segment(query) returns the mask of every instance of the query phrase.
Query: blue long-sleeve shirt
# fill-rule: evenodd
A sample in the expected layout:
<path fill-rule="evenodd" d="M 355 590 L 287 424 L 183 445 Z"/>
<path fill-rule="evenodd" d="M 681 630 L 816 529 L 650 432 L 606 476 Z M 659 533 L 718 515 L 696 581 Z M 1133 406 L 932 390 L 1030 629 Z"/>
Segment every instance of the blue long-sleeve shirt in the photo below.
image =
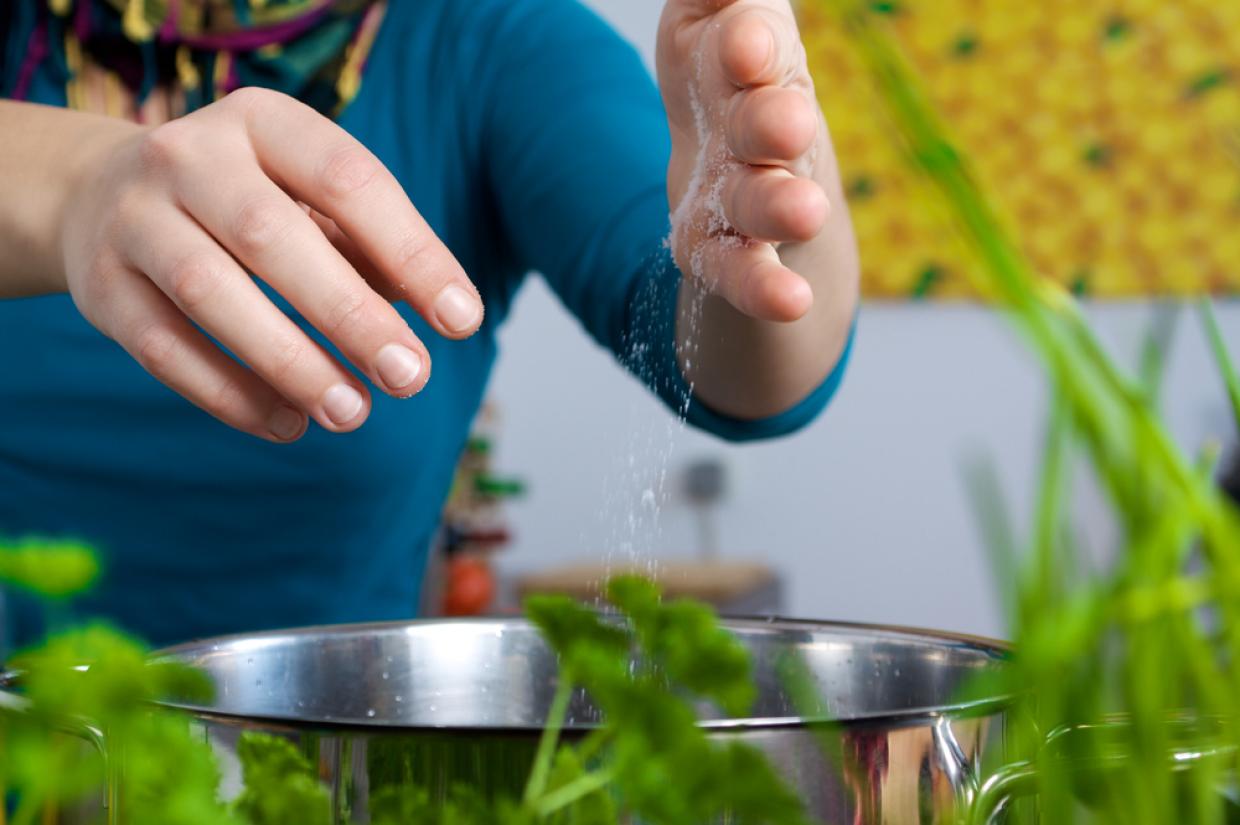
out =
<path fill-rule="evenodd" d="M 415 613 L 423 568 L 449 482 L 496 355 L 496 335 L 527 272 L 536 269 L 588 332 L 693 424 L 735 441 L 783 434 L 806 424 L 824 407 L 839 381 L 847 355 L 818 389 L 791 411 L 762 421 L 739 421 L 715 413 L 691 399 L 674 361 L 674 297 L 680 277 L 664 248 L 669 218 L 664 179 L 670 144 L 660 99 L 636 53 L 592 13 L 570 0 L 405 0 L 390 3 L 359 94 L 339 120 L 392 170 L 420 211 L 478 286 L 487 309 L 484 327 L 466 342 L 444 341 L 403 304 L 399 308 L 430 351 L 435 375 L 424 392 L 407 401 L 375 393 L 371 417 L 357 432 L 337 436 L 314 427 L 295 445 L 269 444 L 227 428 L 164 387 L 82 318 L 66 295 L 0 302 L 0 535 L 71 535 L 98 547 L 107 572 L 97 588 L 70 608 L 79 616 L 103 616 L 157 643 L 227 632 L 283 626 L 410 617 Z M 10 640 L 25 641 L 40 631 L 39 614 L 31 603 L 10 593 L 6 624 Z M 36 76 L 31 98 L 63 106 L 63 87 L 51 72 Z M 330 351 L 336 350 L 275 294 L 275 302 Z"/>

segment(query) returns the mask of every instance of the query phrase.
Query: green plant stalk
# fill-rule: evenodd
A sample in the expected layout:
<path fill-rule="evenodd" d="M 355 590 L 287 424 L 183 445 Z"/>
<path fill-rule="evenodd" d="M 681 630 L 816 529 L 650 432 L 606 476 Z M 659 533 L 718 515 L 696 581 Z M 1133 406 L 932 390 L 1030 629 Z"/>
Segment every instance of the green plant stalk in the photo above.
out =
<path fill-rule="evenodd" d="M 887 108 L 911 154 L 943 194 L 951 213 L 983 265 L 967 271 L 982 291 L 998 296 L 1042 353 L 1060 385 L 1075 402 L 1076 412 L 1092 418 L 1102 405 L 1098 391 L 1082 382 L 1084 368 L 1092 369 L 1103 393 L 1123 399 L 1142 430 L 1137 436 L 1151 441 L 1155 454 L 1176 484 L 1204 503 L 1209 501 L 1167 434 L 1142 406 L 1143 394 L 1124 377 L 1105 354 L 1062 288 L 1038 280 L 967 172 L 960 157 L 943 136 L 946 132 L 925 99 L 917 93 L 918 84 L 892 44 L 877 32 L 865 4 L 856 0 L 832 0 L 870 69 Z M 1067 330 L 1058 329 L 1067 321 Z"/>
<path fill-rule="evenodd" d="M 1054 398 L 1051 405 L 1051 414 L 1044 450 L 1044 460 L 1039 487 L 1033 538 L 1035 553 L 1033 557 L 1039 561 L 1035 586 L 1043 599 L 1048 598 L 1055 588 L 1054 582 L 1060 556 L 1056 549 L 1059 539 L 1059 529 L 1063 522 L 1063 492 L 1067 483 L 1066 471 L 1069 431 L 1068 411 L 1062 399 Z"/>
<path fill-rule="evenodd" d="M 1234 420 L 1240 425 L 1240 379 L 1222 337 L 1221 331 L 1209 298 L 1202 298 L 1199 303 L 1200 312 L 1210 348 L 1218 369 L 1223 378 Z"/>
<path fill-rule="evenodd" d="M 1151 406 L 1155 406 L 1161 393 L 1170 346 L 1176 330 L 1179 316 L 1179 304 L 1171 308 L 1161 307 L 1155 309 L 1154 319 L 1141 344 L 1139 374 L 1141 387 Z"/>
<path fill-rule="evenodd" d="M 544 795 L 533 802 L 533 808 L 537 815 L 544 818 L 549 817 L 579 800 L 608 786 L 615 778 L 614 771 L 604 769 L 589 773 L 564 786 Z"/>
<path fill-rule="evenodd" d="M 1127 546 L 1113 580 L 1091 584 L 1071 581 L 1064 569 L 1072 548 L 1061 544 L 1059 530 L 1066 526 L 1057 494 L 1064 482 L 1058 451 L 1048 455 L 1043 471 L 1033 542 L 1035 566 L 1022 587 L 1016 650 L 1018 667 L 1036 700 L 1031 707 L 1043 731 L 1072 720 L 1093 718 L 1110 706 L 1127 709 L 1131 726 L 1123 731 L 1130 758 L 1122 771 L 1104 777 L 1102 797 L 1105 815 L 1127 823 L 1179 821 L 1181 799 L 1164 761 L 1170 741 L 1165 713 L 1177 707 L 1222 714 L 1228 740 L 1240 743 L 1240 638 L 1240 600 L 1230 595 L 1240 567 L 1240 530 L 1233 510 L 1202 470 L 1179 451 L 1155 413 L 1150 366 L 1140 384 L 1127 378 L 1106 354 L 1068 294 L 1037 278 L 971 177 L 918 88 L 917 80 L 861 0 L 831 0 L 867 64 L 886 109 L 911 156 L 941 195 L 949 213 L 980 265 L 969 273 L 984 294 L 995 296 L 1041 357 L 1072 422 L 1117 510 Z M 1072 776 L 1055 760 L 1042 759 L 1037 777 L 1046 821 L 1071 822 L 1076 818 Z M 1210 801 L 1210 780 L 1218 771 L 1209 766 L 1191 776 L 1194 821 L 1218 821 L 1219 803 Z M 1208 642 L 1192 608 L 1201 602 L 1219 609 L 1223 635 Z M 1194 586 L 1175 584 L 1192 548 L 1200 545 L 1207 567 Z M 1039 754 L 1042 736 L 1035 729 L 1018 735 L 1016 753 Z M 1236 383 L 1215 328 L 1212 343 L 1232 394 Z M 1130 609 L 1153 593 L 1157 621 Z M 1064 426 L 1057 411 L 1052 430 Z"/>
<path fill-rule="evenodd" d="M 1218 493 L 1195 473 L 1148 407 L 1142 391 L 1119 372 L 1082 319 L 1070 297 L 1059 288 L 1037 279 L 966 171 L 960 157 L 942 136 L 944 131 L 928 104 L 916 93 L 917 83 L 890 42 L 876 31 L 863 4 L 852 0 L 831 0 L 843 13 L 843 18 L 875 78 L 887 108 L 914 157 L 941 192 L 983 266 L 969 272 L 986 292 L 997 293 L 1039 350 L 1080 423 L 1096 437 L 1090 440 L 1098 466 L 1107 471 L 1114 464 L 1102 450 L 1109 429 L 1101 411 L 1117 400 L 1136 431 L 1129 434 L 1177 490 L 1191 500 L 1208 539 L 1215 543 L 1234 544 L 1240 537 L 1234 521 L 1228 519 Z M 1114 493 L 1124 486 L 1114 471 L 1105 479 Z M 1234 569 L 1236 560 L 1227 554 L 1214 561 Z"/>
<path fill-rule="evenodd" d="M 524 802 L 530 806 L 544 794 L 559 740 L 559 735 L 566 717 L 568 707 L 574 687 L 574 682 L 567 670 L 562 670 L 548 714 L 546 724 L 541 733 L 537 752 L 524 794 Z"/>
<path fill-rule="evenodd" d="M 611 740 L 611 732 L 606 728 L 601 728 L 589 733 L 576 748 L 577 756 L 584 763 L 588 763 L 597 756 L 600 752 Z"/>

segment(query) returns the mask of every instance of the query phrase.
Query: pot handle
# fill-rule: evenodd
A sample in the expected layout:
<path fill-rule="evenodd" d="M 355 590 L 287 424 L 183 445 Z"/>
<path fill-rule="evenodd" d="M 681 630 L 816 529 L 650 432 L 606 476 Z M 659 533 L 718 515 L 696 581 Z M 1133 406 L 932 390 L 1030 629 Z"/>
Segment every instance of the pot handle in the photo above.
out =
<path fill-rule="evenodd" d="M 1014 799 L 1033 793 L 1036 782 L 1036 770 L 1030 762 L 1019 762 L 1002 767 L 980 784 L 969 808 L 966 820 L 967 825 L 992 825 Z"/>
<path fill-rule="evenodd" d="M 12 674 L 4 673 L 0 675 L 0 711 L 12 713 L 24 713 L 30 708 L 30 702 L 23 697 L 6 689 L 11 685 Z"/>
<path fill-rule="evenodd" d="M 1031 795 L 1036 791 L 1037 769 L 1032 762 L 1014 763 L 1000 768 L 979 785 L 967 809 L 967 815 L 964 820 L 967 825 L 993 825 L 1012 802 L 1018 798 Z M 1234 749 L 1227 746 L 1199 746 L 1185 749 L 1169 749 L 1167 756 L 1169 762 L 1177 769 L 1183 770 L 1196 762 L 1224 754 L 1234 753 Z M 1111 722 L 1066 726 L 1053 731 L 1045 738 L 1047 744 L 1067 735 L 1112 728 L 1124 722 Z"/>
<path fill-rule="evenodd" d="M 105 786 L 104 805 L 107 813 L 106 818 L 107 825 L 117 825 L 119 821 L 119 771 L 117 761 L 110 755 L 104 732 L 100 727 L 84 719 L 66 718 L 57 721 L 57 728 L 63 733 L 85 740 L 97 750 L 104 764 Z M 12 713 L 26 713 L 30 708 L 32 702 L 11 689 L 20 682 L 21 673 L 13 671 L 0 672 L 0 711 Z"/>
<path fill-rule="evenodd" d="M 957 804 L 966 808 L 971 805 L 979 789 L 975 766 L 967 756 L 959 743 L 951 726 L 951 719 L 945 715 L 936 720 L 931 730 L 933 745 L 938 758 L 939 764 L 956 796 Z"/>

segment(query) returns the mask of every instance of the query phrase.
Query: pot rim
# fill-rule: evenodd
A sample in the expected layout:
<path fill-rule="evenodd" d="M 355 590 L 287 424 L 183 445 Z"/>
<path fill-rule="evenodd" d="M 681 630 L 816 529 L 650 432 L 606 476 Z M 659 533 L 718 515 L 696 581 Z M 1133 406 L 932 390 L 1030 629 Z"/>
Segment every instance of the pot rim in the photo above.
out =
<path fill-rule="evenodd" d="M 844 719 L 795 715 L 704 720 L 698 724 L 706 730 L 723 732 L 812 727 L 906 727 L 930 724 L 941 718 L 976 718 L 1003 712 L 1015 698 L 1011 693 L 989 697 L 895 710 L 862 712 Z M 262 727 L 295 730 L 346 730 L 391 733 L 521 735 L 543 730 L 541 724 L 484 725 L 403 725 L 357 719 L 306 718 L 297 714 L 247 714 L 225 711 L 198 703 L 164 700 L 156 705 L 187 713 L 200 719 L 242 727 Z M 999 663 L 1009 659 L 1011 643 L 983 636 L 902 625 L 862 622 L 790 618 L 779 616 L 726 616 L 719 619 L 724 629 L 751 633 L 835 629 L 873 632 L 894 637 L 909 637 L 975 650 Z M 524 615 L 507 616 L 439 617 L 387 621 L 316 625 L 212 636 L 167 647 L 151 652 L 150 660 L 176 659 L 189 652 L 209 650 L 211 645 L 320 633 L 355 634 L 370 631 L 427 626 L 501 624 L 512 627 L 534 627 Z M 564 725 L 564 733 L 587 732 L 597 727 L 597 723 Z"/>

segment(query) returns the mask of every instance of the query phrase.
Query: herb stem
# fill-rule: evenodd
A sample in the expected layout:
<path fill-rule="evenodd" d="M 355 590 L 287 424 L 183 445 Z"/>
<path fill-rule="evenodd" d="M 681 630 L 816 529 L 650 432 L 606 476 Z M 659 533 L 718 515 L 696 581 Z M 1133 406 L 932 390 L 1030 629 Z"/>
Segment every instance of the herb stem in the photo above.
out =
<path fill-rule="evenodd" d="M 1223 767 L 1208 763 L 1193 769 L 1188 787 L 1166 768 L 1166 756 L 1180 740 L 1176 720 L 1219 720 L 1226 742 L 1240 741 L 1240 719 L 1234 699 L 1240 686 L 1240 526 L 1237 512 L 1209 477 L 1209 461 L 1189 461 L 1158 415 L 1156 397 L 1172 329 L 1167 317 L 1146 343 L 1139 382 L 1120 369 L 1090 328 L 1082 310 L 1063 289 L 1042 279 L 1015 241 L 1012 224 L 987 198 L 926 95 L 916 74 L 866 0 L 832 0 L 910 157 L 941 197 L 939 201 L 979 265 L 966 269 L 981 294 L 996 300 L 1044 363 L 1056 395 L 1034 517 L 1032 548 L 1034 558 L 1020 589 L 1015 665 L 1037 727 L 1026 729 L 1016 753 L 1038 757 L 1039 822 L 1073 821 L 1079 808 L 1074 792 L 1080 781 L 1044 738 L 1048 730 L 1086 729 L 1109 712 L 1123 711 L 1115 749 L 1105 740 L 1080 745 L 1083 753 L 1106 757 L 1123 754 L 1122 770 L 1104 772 L 1098 785 L 1101 819 L 1144 825 L 1170 821 L 1221 821 L 1217 785 Z M 1066 527 L 1070 438 L 1080 440 L 1115 508 L 1123 543 L 1109 580 L 1083 581 L 1067 565 L 1085 554 L 1060 532 Z M 1207 336 L 1240 426 L 1240 383 L 1207 300 L 1200 305 Z M 1190 724 L 1190 739 L 1200 736 Z"/>
<path fill-rule="evenodd" d="M 1233 414 L 1238 426 L 1240 426 L 1240 380 L 1229 354 L 1209 298 L 1202 298 L 1199 304 L 1202 319 L 1213 356 L 1224 379 L 1226 390 Z"/>
<path fill-rule="evenodd" d="M 614 770 L 606 769 L 586 774 L 546 795 L 534 803 L 535 812 L 541 817 L 547 817 L 559 810 L 607 786 L 614 778 Z"/>
<path fill-rule="evenodd" d="M 599 728 L 586 737 L 584 741 L 577 747 L 577 755 L 583 764 L 588 763 L 611 739 L 611 731 L 606 728 Z"/>
<path fill-rule="evenodd" d="M 525 791 L 524 800 L 528 805 L 543 794 L 549 775 L 574 685 L 574 681 L 566 669 L 562 667 L 557 686 L 540 739 L 538 749 Z"/>

